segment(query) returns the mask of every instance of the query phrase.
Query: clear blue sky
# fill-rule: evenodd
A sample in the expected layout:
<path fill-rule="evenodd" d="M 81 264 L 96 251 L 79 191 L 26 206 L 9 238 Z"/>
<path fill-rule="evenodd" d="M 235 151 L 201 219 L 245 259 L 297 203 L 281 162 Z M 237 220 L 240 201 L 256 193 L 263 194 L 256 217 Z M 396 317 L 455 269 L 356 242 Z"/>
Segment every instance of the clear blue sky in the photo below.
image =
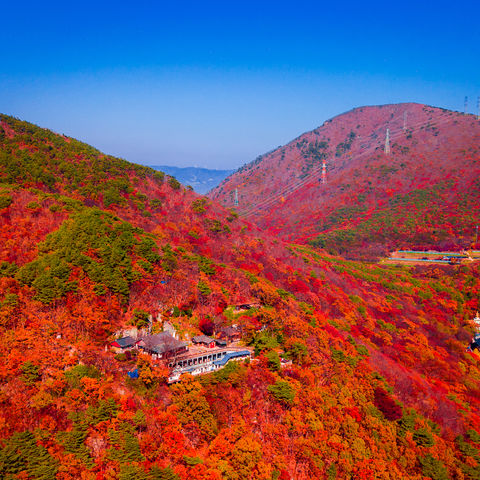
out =
<path fill-rule="evenodd" d="M 332 116 L 361 105 L 412 101 L 461 110 L 465 94 L 470 98 L 470 111 L 476 111 L 476 99 L 480 92 L 480 10 L 479 1 L 328 1 L 193 1 L 137 1 L 27 2 L 1 2 L 0 111 L 81 139 L 106 152 L 143 164 L 195 165 L 216 168 L 234 168 L 320 124 Z"/>

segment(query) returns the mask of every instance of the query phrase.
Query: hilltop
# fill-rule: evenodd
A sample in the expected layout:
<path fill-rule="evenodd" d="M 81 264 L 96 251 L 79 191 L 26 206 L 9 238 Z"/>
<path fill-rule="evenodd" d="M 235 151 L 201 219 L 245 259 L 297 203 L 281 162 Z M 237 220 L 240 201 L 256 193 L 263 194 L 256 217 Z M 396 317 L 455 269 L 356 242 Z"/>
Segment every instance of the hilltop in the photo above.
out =
<path fill-rule="evenodd" d="M 322 126 L 302 135 L 286 145 L 246 165 L 222 182 L 209 196 L 225 205 L 232 206 L 231 192 L 238 188 L 239 203 L 238 211 L 263 228 L 289 241 L 307 243 L 350 258 L 375 258 L 397 248 L 427 249 L 431 248 L 452 249 L 469 248 L 474 240 L 475 228 L 480 219 L 478 207 L 480 203 L 480 122 L 473 116 L 419 104 L 407 103 L 357 108 L 326 121 Z M 387 128 L 390 133 L 390 154 L 383 153 Z M 326 164 L 326 183 L 322 184 L 321 171 L 324 160 Z"/>
<path fill-rule="evenodd" d="M 308 479 L 361 478 L 412 479 L 477 478 L 480 459 L 480 367 L 478 354 L 465 351 L 474 330 L 469 321 L 479 307 L 480 271 L 477 265 L 403 268 L 349 261 L 303 245 L 286 243 L 222 206 L 185 188 L 174 177 L 109 156 L 80 142 L 2 114 L 0 118 L 0 438 L 0 477 L 32 479 L 232 479 Z M 197 376 L 185 375 L 179 383 L 167 385 L 168 366 L 146 354 L 116 356 L 108 347 L 122 330 L 149 325 L 155 333 L 161 331 L 167 319 L 182 340 L 224 326 L 239 327 L 244 345 L 255 352 L 252 361 L 233 362 L 213 373 Z M 138 378 L 126 374 L 137 370 Z"/>

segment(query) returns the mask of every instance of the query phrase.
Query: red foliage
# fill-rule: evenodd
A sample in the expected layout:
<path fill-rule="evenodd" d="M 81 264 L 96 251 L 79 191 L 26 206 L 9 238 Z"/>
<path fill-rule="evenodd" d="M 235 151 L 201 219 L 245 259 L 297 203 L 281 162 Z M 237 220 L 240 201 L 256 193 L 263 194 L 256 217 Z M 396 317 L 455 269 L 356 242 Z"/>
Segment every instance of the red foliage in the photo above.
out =
<path fill-rule="evenodd" d="M 240 193 L 240 208 L 249 212 L 250 218 L 277 237 L 298 243 L 314 239 L 320 233 L 333 235 L 328 247 L 352 258 L 374 258 L 400 247 L 455 249 L 469 247 L 474 238 L 472 226 L 480 221 L 480 211 L 476 207 L 480 201 L 480 192 L 476 179 L 480 176 L 479 122 L 474 122 L 470 116 L 417 104 L 400 104 L 357 108 L 327 121 L 320 127 L 271 152 L 236 172 L 209 194 L 226 206 L 231 203 L 230 192 L 238 188 Z M 385 132 L 388 127 L 391 133 L 392 149 L 388 156 L 382 153 Z M 327 163 L 327 184 L 320 183 L 322 155 Z M 407 131 L 403 130 L 404 111 L 408 116 Z"/>
<path fill-rule="evenodd" d="M 35 287 L 22 284 L 6 261 L 21 266 L 38 258 L 38 244 L 74 213 L 47 186 L 35 181 L 42 192 L 27 189 L 21 178 L 14 189 L 0 181 L 0 196 L 12 196 L 12 203 L 0 211 L 0 269 L 0 316 L 1 450 L 13 433 L 27 430 L 45 433 L 37 437 L 60 464 L 59 478 L 90 478 L 92 470 L 104 478 L 121 477 L 111 451 L 123 446 L 122 434 L 142 453 L 135 463 L 142 469 L 170 467 L 181 478 L 272 478 L 305 480 L 335 475 L 339 478 L 420 478 L 421 473 L 414 459 L 426 452 L 408 439 L 400 445 L 405 462 L 392 462 L 391 452 L 399 451 L 397 423 L 402 411 L 395 398 L 417 413 L 414 428 L 428 430 L 435 438 L 436 454 L 453 476 L 463 457 L 452 437 L 480 427 L 479 356 L 464 351 L 473 329 L 464 320 L 480 306 L 480 270 L 475 263 L 458 269 L 440 268 L 395 269 L 369 263 L 353 262 L 282 242 L 280 233 L 308 234 L 310 222 L 290 223 L 288 205 L 279 206 L 270 216 L 279 235 L 274 236 L 241 219 L 224 220 L 231 214 L 215 203 L 207 204 L 208 216 L 192 210 L 195 193 L 155 181 L 148 170 L 137 177 L 135 168 L 121 163 L 129 174 L 107 171 L 96 180 L 132 185 L 132 190 L 108 207 L 115 215 L 150 233 L 160 258 L 142 266 L 136 257 L 128 296 L 98 291 L 82 266 L 71 267 L 75 289 L 45 305 L 34 299 Z M 135 309 L 152 314 L 154 331 L 159 331 L 167 318 L 185 339 L 202 332 L 211 336 L 214 326 L 238 324 L 244 348 L 255 347 L 264 353 L 248 362 L 229 363 L 228 368 L 200 377 L 185 376 L 177 385 L 166 385 L 167 368 L 146 355 L 117 355 L 104 349 L 121 329 L 130 329 Z M 359 203 L 355 193 L 363 192 L 369 205 L 371 187 L 361 181 L 363 173 L 352 177 L 345 158 L 357 169 L 360 161 L 340 155 L 334 161 L 345 192 L 334 179 L 322 198 L 330 211 L 312 212 L 309 197 L 319 200 L 314 186 L 306 184 L 296 213 L 324 222 L 337 207 Z M 68 184 L 53 162 L 44 173 L 58 178 L 54 190 L 88 206 L 101 205 L 92 191 Z M 85 436 L 84 443 L 95 465 L 93 470 L 65 449 L 63 442 L 82 418 Z M 357 222 L 372 218 L 376 209 L 388 206 L 388 195 L 407 191 L 403 178 L 383 182 L 387 189 Z M 41 146 L 43 133 L 18 135 L 1 120 L 7 138 L 32 151 Z M 60 137 L 55 147 L 72 169 L 78 162 L 88 166 L 97 153 L 72 156 Z M 14 161 L 23 157 L 0 135 L 0 145 Z M 76 382 L 74 374 L 91 367 L 99 375 Z M 429 177 L 422 167 L 413 181 L 430 188 Z M 235 305 L 257 303 L 246 316 Z M 139 367 L 140 378 L 132 381 L 126 373 Z M 115 402 L 115 414 L 110 417 L 104 401 Z M 383 164 L 380 158 L 371 158 L 370 167 L 380 168 Z M 449 209 L 463 188 L 459 180 Z M 427 419 L 437 422 L 443 430 L 439 435 Z M 386 418 L 380 418 L 371 407 L 372 400 Z M 389 235 L 389 227 L 382 224 L 377 231 Z M 396 151 L 391 164 L 400 168 Z M 7 174 L 0 163 L 0 180 Z M 419 235 L 426 225 L 415 225 Z M 399 206 L 403 215 L 411 206 Z M 375 119 L 383 126 L 383 113 Z M 86 252 L 95 261 L 96 251 Z M 305 160 L 296 150 L 299 164 Z"/>
<path fill-rule="evenodd" d="M 215 325 L 211 318 L 205 317 L 204 317 L 200 320 L 199 324 L 199 328 L 203 334 L 209 336 L 213 335 L 215 329 Z"/>
<path fill-rule="evenodd" d="M 374 392 L 374 403 L 377 408 L 381 411 L 388 420 L 393 421 L 400 419 L 402 416 L 402 409 L 384 389 L 380 387 L 377 387 Z"/>

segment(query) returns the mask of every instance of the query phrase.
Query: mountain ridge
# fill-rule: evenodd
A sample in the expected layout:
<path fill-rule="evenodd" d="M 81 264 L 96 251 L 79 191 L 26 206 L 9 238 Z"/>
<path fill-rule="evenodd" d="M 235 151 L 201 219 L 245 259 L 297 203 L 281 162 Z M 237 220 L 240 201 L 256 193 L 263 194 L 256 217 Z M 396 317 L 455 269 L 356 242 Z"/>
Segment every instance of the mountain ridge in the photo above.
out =
<path fill-rule="evenodd" d="M 263 227 L 290 240 L 305 242 L 314 237 L 317 243 L 334 251 L 334 243 L 340 244 L 340 253 L 344 254 L 351 250 L 354 256 L 368 249 L 368 244 L 378 243 L 381 254 L 397 246 L 411 246 L 426 248 L 451 244 L 455 248 L 467 246 L 465 237 L 472 233 L 467 221 L 469 211 L 475 212 L 475 203 L 478 196 L 478 185 L 473 181 L 478 175 L 478 142 L 480 138 L 480 123 L 473 116 L 413 103 L 357 108 L 327 121 L 321 126 L 300 136 L 285 146 L 248 165 L 228 178 L 208 195 L 227 205 L 232 205 L 227 192 L 237 188 L 239 192 L 239 212 L 251 217 Z M 398 234 L 393 230 L 401 228 L 401 218 L 390 220 L 391 225 L 368 226 L 370 217 L 384 223 L 389 201 L 393 198 L 409 205 L 410 209 L 423 210 L 407 197 L 417 191 L 426 190 L 425 195 L 432 196 L 431 188 L 441 191 L 434 193 L 443 201 L 444 209 L 440 206 L 438 236 L 421 240 L 421 231 L 435 230 L 431 221 L 426 226 L 424 219 L 412 219 L 411 235 L 404 232 Z M 455 222 L 461 226 L 460 232 L 454 232 L 447 217 L 449 211 L 461 210 Z M 387 127 L 390 131 L 391 154 L 385 156 L 383 149 Z M 394 241 L 379 237 L 372 229 L 383 227 Z M 467 191 L 473 195 L 468 207 L 456 208 L 464 202 L 462 195 Z M 321 184 L 321 165 L 326 160 L 327 184 Z M 442 188 L 442 182 L 455 182 L 451 188 Z M 345 211 L 343 207 L 351 205 L 352 212 Z M 436 212 L 429 211 L 427 216 L 434 217 Z"/>

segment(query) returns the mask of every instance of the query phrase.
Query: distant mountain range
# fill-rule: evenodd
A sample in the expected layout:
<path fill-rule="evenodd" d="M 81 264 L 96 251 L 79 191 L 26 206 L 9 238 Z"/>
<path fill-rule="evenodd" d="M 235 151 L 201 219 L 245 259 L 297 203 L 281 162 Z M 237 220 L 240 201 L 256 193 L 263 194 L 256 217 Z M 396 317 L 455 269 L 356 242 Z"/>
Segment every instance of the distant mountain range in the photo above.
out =
<path fill-rule="evenodd" d="M 192 186 L 195 192 L 202 194 L 204 194 L 214 188 L 227 177 L 235 171 L 233 170 L 220 170 L 192 167 L 185 167 L 183 168 L 172 166 L 159 165 L 161 166 L 151 166 L 153 169 L 161 171 L 171 176 L 174 176 L 177 180 L 183 184 Z"/>

